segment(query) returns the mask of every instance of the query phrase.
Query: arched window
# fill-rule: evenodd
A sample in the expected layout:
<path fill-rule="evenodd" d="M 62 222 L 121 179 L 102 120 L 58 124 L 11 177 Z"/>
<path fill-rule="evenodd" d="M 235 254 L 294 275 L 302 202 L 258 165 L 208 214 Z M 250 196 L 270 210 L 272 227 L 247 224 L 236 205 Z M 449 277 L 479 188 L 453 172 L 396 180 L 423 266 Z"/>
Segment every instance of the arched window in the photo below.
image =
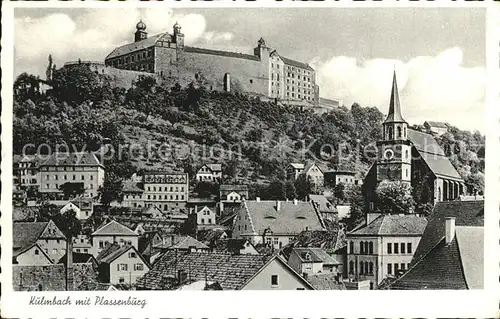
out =
<path fill-rule="evenodd" d="M 350 261 L 349 264 L 349 274 L 354 274 L 354 261 Z"/>
<path fill-rule="evenodd" d="M 369 265 L 368 261 L 365 261 L 364 264 L 365 269 L 365 273 L 367 273 L 368 275 L 369 271 Z"/>
<path fill-rule="evenodd" d="M 373 274 L 373 262 L 370 262 L 369 265 L 369 273 L 372 274 Z"/>
<path fill-rule="evenodd" d="M 361 261 L 360 264 L 360 269 L 359 273 L 362 274 L 364 274 L 364 262 Z"/>
<path fill-rule="evenodd" d="M 369 252 L 369 242 L 365 242 L 364 247 L 365 254 L 368 254 Z"/>
<path fill-rule="evenodd" d="M 359 247 L 360 245 L 360 254 L 363 254 L 364 252 L 364 242 L 360 242 Z"/>
<path fill-rule="evenodd" d="M 437 197 L 438 201 L 439 201 L 443 200 L 441 198 L 441 187 L 439 187 L 438 190 L 438 199 Z"/>
<path fill-rule="evenodd" d="M 351 254 L 354 254 L 354 242 L 352 241 L 350 241 L 350 245 L 349 250 Z"/>
<path fill-rule="evenodd" d="M 373 242 L 369 242 L 369 254 L 373 254 Z"/>
<path fill-rule="evenodd" d="M 397 128 L 398 134 L 398 138 L 402 138 L 402 131 L 401 127 L 398 126 Z"/>
<path fill-rule="evenodd" d="M 393 131 L 392 127 L 389 127 L 388 130 L 388 139 L 391 140 L 393 139 Z"/>
<path fill-rule="evenodd" d="M 408 159 L 409 157 L 409 152 L 407 149 L 405 152 L 405 158 Z"/>

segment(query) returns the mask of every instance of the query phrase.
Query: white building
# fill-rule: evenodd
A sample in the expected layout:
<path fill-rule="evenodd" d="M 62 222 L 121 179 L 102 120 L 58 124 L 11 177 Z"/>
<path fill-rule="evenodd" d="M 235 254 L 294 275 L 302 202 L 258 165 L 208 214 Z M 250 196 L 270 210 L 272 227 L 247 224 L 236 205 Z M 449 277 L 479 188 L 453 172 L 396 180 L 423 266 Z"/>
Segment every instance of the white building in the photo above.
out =
<path fill-rule="evenodd" d="M 222 178 L 222 165 L 220 164 L 205 164 L 198 170 L 196 174 L 196 178 L 198 181 L 209 182 L 220 182 Z"/>

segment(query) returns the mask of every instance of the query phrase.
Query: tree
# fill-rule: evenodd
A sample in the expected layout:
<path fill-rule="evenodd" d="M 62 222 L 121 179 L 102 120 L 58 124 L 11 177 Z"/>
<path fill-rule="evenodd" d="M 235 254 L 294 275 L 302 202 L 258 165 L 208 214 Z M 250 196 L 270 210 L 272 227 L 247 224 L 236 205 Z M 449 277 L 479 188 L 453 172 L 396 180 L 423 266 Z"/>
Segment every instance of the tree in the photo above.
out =
<path fill-rule="evenodd" d="M 60 210 L 56 205 L 52 204 L 51 205 L 48 201 L 44 201 L 40 203 L 39 203 L 37 215 L 36 220 L 38 221 L 45 222 L 54 219 L 54 216 L 56 216 L 60 214 Z"/>
<path fill-rule="evenodd" d="M 409 184 L 397 181 L 399 182 L 381 182 L 377 188 L 376 191 L 378 202 L 377 201 L 378 210 L 384 213 L 391 214 L 404 214 L 413 213 L 415 208 L 415 202 L 411 194 L 413 190 Z"/>
<path fill-rule="evenodd" d="M 76 210 L 70 209 L 62 214 L 54 215 L 53 220 L 57 226 L 63 233 L 66 237 L 66 241 L 67 245 L 66 250 L 67 259 L 66 272 L 66 290 L 69 291 L 74 290 L 73 265 L 73 238 L 77 236 L 80 232 L 82 227 L 81 222 L 76 216 Z"/>
<path fill-rule="evenodd" d="M 350 185 L 349 187 L 345 187 L 344 198 L 344 204 L 349 205 L 350 207 L 350 212 L 348 216 L 342 219 L 342 222 L 346 224 L 347 230 L 351 230 L 358 225 L 363 222 L 364 218 L 364 199 L 361 186 L 357 185 Z"/>
<path fill-rule="evenodd" d="M 313 190 L 313 186 L 311 182 L 308 177 L 304 174 L 300 174 L 296 180 L 295 182 L 295 186 L 297 194 L 298 199 L 303 200 L 305 200 L 307 197 L 312 191 Z"/>
<path fill-rule="evenodd" d="M 285 188 L 286 198 L 289 199 L 296 199 L 297 197 L 297 192 L 295 186 L 293 182 L 289 180 L 288 179 L 285 183 Z"/>
<path fill-rule="evenodd" d="M 344 203 L 345 199 L 345 186 L 343 183 L 340 183 L 336 184 L 333 190 L 333 194 L 338 205 L 339 204 Z"/>
<path fill-rule="evenodd" d="M 100 92 L 101 81 L 99 75 L 94 72 L 86 65 L 82 64 L 83 65 L 76 65 L 69 67 L 64 67 L 53 72 L 52 76 L 53 92 L 55 96 L 66 102 L 79 104 L 88 100 L 93 100 L 98 92 Z"/>
<path fill-rule="evenodd" d="M 34 100 L 39 97 L 40 94 L 39 89 L 40 79 L 32 74 L 23 73 L 18 76 L 13 85 L 14 91 L 14 99 L 17 101 L 24 101 L 29 99 Z"/>
<path fill-rule="evenodd" d="M 103 205 L 106 213 L 108 213 L 110 205 L 113 201 L 121 202 L 123 199 L 123 181 L 113 173 L 107 173 L 103 185 L 99 187 L 98 192 L 98 197 L 100 201 Z"/>
<path fill-rule="evenodd" d="M 46 71 L 46 81 L 51 81 L 52 77 L 52 73 L 53 69 L 52 70 L 53 65 L 53 61 L 52 56 L 53 55 L 49 54 L 48 59 L 48 65 Z"/>
<path fill-rule="evenodd" d="M 217 184 L 209 182 L 204 181 L 200 181 L 198 182 L 197 182 L 194 188 L 194 192 L 198 194 L 199 197 L 204 198 L 208 198 L 212 196 L 212 195 L 216 195 L 218 190 Z"/>
<path fill-rule="evenodd" d="M 66 182 L 66 183 L 60 185 L 59 188 L 63 193 L 65 197 L 71 199 L 81 195 L 85 192 L 84 183 L 80 182 L 74 183 L 70 182 Z"/>
<path fill-rule="evenodd" d="M 478 171 L 478 172 L 470 174 L 466 179 L 465 182 L 468 192 L 473 195 L 480 195 L 484 194 L 484 173 Z"/>

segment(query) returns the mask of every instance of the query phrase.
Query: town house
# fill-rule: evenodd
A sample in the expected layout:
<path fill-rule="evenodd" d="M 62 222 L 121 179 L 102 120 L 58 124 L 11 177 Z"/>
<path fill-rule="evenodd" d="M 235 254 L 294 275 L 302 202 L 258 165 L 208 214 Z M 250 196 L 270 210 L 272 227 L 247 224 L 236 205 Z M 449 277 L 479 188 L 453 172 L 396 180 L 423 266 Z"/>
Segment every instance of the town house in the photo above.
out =
<path fill-rule="evenodd" d="M 127 244 L 123 245 L 115 244 L 106 246 L 104 250 L 101 251 L 97 257 L 97 261 L 99 262 L 99 275 L 101 280 L 106 283 L 115 284 L 123 284 L 132 286 L 136 283 L 137 279 L 141 277 L 150 270 L 149 264 L 142 256 L 135 247 Z"/>
<path fill-rule="evenodd" d="M 222 178 L 222 165 L 220 164 L 205 164 L 197 171 L 196 175 L 196 179 L 201 182 L 220 182 Z"/>
<path fill-rule="evenodd" d="M 95 231 L 91 234 L 93 255 L 96 256 L 109 244 L 126 244 L 134 247 L 138 250 L 138 239 L 139 235 L 130 229 L 121 224 L 114 220 L 111 220 L 110 222 L 102 226 Z"/>

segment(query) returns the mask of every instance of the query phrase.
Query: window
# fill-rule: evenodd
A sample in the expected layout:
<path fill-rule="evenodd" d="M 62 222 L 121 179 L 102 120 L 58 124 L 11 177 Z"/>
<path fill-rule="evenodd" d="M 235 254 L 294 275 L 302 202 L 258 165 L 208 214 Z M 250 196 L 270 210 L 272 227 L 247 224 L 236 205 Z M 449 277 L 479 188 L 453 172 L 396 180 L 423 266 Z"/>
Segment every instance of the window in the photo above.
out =
<path fill-rule="evenodd" d="M 84 180 L 85 179 L 83 174 L 82 173 L 81 180 Z"/>
<path fill-rule="evenodd" d="M 399 264 L 395 263 L 394 266 L 394 274 L 397 275 L 398 273 L 399 268 Z"/>
<path fill-rule="evenodd" d="M 37 249 L 35 249 L 34 253 L 35 255 L 39 255 L 39 250 Z"/>
<path fill-rule="evenodd" d="M 360 254 L 364 254 L 364 242 L 360 242 L 359 246 L 360 250 Z"/>
<path fill-rule="evenodd" d="M 140 263 L 136 264 L 134 264 L 134 270 L 140 271 L 144 270 L 144 265 Z"/>
<path fill-rule="evenodd" d="M 246 231 L 247 229 L 247 225 L 245 223 L 244 228 Z"/>
<path fill-rule="evenodd" d="M 124 283 L 125 281 L 124 277 L 120 277 L 119 279 L 119 283 Z"/>
<path fill-rule="evenodd" d="M 392 264 L 388 263 L 387 266 L 387 272 L 388 274 L 392 274 Z"/>
<path fill-rule="evenodd" d="M 369 242 L 369 254 L 373 254 L 373 242 Z"/>
<path fill-rule="evenodd" d="M 406 149 L 405 154 L 406 159 L 408 159 L 409 155 L 408 149 L 407 151 Z"/>
<path fill-rule="evenodd" d="M 349 250 L 351 254 L 354 254 L 354 242 L 352 241 L 350 241 Z"/>
<path fill-rule="evenodd" d="M 76 252 L 78 252 L 79 254 L 80 250 L 79 247 L 78 249 L 77 247 Z"/>
<path fill-rule="evenodd" d="M 387 243 L 387 252 L 388 254 L 392 254 L 392 245 L 391 243 Z"/>
<path fill-rule="evenodd" d="M 364 274 L 364 262 L 361 261 L 359 266 L 360 268 L 360 272 L 358 273 L 363 274 Z"/>
<path fill-rule="evenodd" d="M 399 247 L 396 242 L 394 245 L 394 254 L 398 254 L 399 252 Z"/>
<path fill-rule="evenodd" d="M 354 274 L 354 261 L 350 261 L 349 264 L 349 274 Z"/>
<path fill-rule="evenodd" d="M 53 249 L 52 252 L 53 255 L 57 255 L 58 251 L 57 249 Z"/>
<path fill-rule="evenodd" d="M 410 254 L 412 253 L 412 243 L 407 243 L 407 253 Z"/>
<path fill-rule="evenodd" d="M 129 254 L 129 258 L 136 258 L 136 253 L 134 252 L 130 252 Z"/>
<path fill-rule="evenodd" d="M 274 286 L 278 286 L 278 275 L 271 275 L 271 285 Z"/>
<path fill-rule="evenodd" d="M 103 241 L 99 241 L 99 248 L 104 248 L 104 246 Z"/>
<path fill-rule="evenodd" d="M 128 269 L 128 265 L 126 264 L 117 264 L 117 270 L 120 271 L 127 271 Z"/>
<path fill-rule="evenodd" d="M 402 271 L 405 271 L 406 265 L 405 263 L 401 263 L 400 266 Z"/>
<path fill-rule="evenodd" d="M 373 274 L 373 262 L 370 262 L 369 265 L 369 273 L 372 274 Z"/>
<path fill-rule="evenodd" d="M 400 248 L 401 254 L 405 254 L 405 247 L 406 249 L 405 243 L 401 243 L 400 246 Z"/>

